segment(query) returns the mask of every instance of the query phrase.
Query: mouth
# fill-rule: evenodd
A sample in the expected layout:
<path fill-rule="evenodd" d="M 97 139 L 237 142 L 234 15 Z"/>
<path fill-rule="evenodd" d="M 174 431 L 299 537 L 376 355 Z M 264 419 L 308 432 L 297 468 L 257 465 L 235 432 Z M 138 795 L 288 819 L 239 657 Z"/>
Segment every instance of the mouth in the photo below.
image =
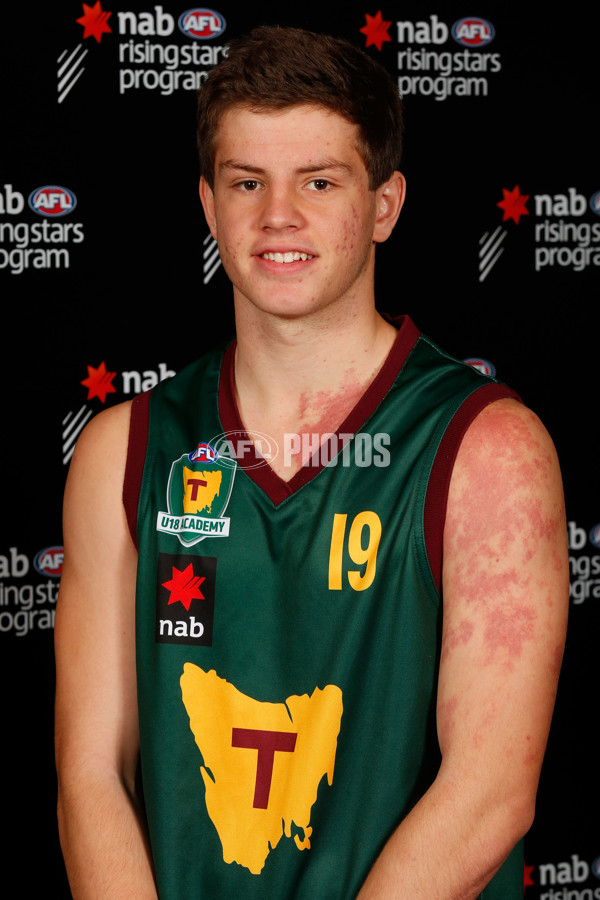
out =
<path fill-rule="evenodd" d="M 287 251 L 285 252 L 267 252 L 260 254 L 261 258 L 270 261 L 286 264 L 301 261 L 313 260 L 314 256 L 308 253 L 301 251 Z"/>

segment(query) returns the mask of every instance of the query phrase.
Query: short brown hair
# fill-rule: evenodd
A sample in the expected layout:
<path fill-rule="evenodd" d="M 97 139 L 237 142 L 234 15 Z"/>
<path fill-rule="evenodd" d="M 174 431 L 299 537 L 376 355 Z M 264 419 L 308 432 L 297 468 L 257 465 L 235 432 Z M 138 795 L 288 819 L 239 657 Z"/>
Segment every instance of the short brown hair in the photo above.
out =
<path fill-rule="evenodd" d="M 235 106 L 272 111 L 304 104 L 320 106 L 340 114 L 359 128 L 358 148 L 368 173 L 371 190 L 375 190 L 389 178 L 401 162 L 403 125 L 402 104 L 396 85 L 386 69 L 349 41 L 300 29 L 275 26 L 260 26 L 245 36 L 230 40 L 226 58 L 210 72 L 198 94 L 198 147 L 201 173 L 212 187 L 214 178 L 215 140 L 222 113 Z"/>

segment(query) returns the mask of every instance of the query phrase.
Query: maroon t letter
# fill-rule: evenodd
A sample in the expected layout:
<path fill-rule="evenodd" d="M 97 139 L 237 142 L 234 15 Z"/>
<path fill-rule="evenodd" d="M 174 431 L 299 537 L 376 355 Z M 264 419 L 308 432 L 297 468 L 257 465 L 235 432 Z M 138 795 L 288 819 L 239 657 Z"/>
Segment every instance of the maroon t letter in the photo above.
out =
<path fill-rule="evenodd" d="M 232 746 L 247 749 L 254 749 L 258 751 L 255 789 L 253 807 L 264 809 L 268 808 L 268 803 L 271 783 L 275 752 L 294 752 L 297 734 L 293 733 L 241 728 L 232 728 Z"/>
<path fill-rule="evenodd" d="M 188 478 L 186 486 L 190 484 L 192 485 L 191 496 L 191 500 L 193 501 L 197 500 L 199 487 L 203 486 L 207 486 L 207 481 L 197 478 Z"/>

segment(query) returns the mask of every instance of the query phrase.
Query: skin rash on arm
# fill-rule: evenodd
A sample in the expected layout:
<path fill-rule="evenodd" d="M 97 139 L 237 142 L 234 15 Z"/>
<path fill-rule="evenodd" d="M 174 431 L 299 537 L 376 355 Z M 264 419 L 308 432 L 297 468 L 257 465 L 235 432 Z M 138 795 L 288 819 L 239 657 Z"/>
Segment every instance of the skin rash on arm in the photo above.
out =
<path fill-rule="evenodd" d="M 560 625 L 564 618 L 564 598 L 568 580 L 564 511 L 554 449 L 534 414 L 514 401 L 503 401 L 480 415 L 460 452 L 460 462 L 453 477 L 452 496 L 445 531 L 445 556 L 450 560 L 444 574 L 446 590 L 460 601 L 446 611 L 441 666 L 452 664 L 451 657 L 461 651 L 473 659 L 483 679 L 493 672 L 509 682 L 529 660 L 545 674 L 541 682 L 553 697 L 562 657 L 564 631 Z M 459 707 L 458 696 L 442 696 L 438 712 L 442 732 L 447 732 Z M 495 701 L 488 693 L 479 728 L 472 735 L 476 744 L 494 717 Z M 539 762 L 539 753 L 533 752 L 533 759 Z"/>
<path fill-rule="evenodd" d="M 438 698 L 437 723 L 442 762 L 437 778 L 388 841 L 359 894 L 362 900 L 475 900 L 532 822 L 538 781 L 550 723 L 564 640 L 568 603 L 568 565 L 564 508 L 558 465 L 552 443 L 536 416 L 515 400 L 501 400 L 487 406 L 469 427 L 458 453 L 451 480 L 444 536 L 444 617 Z M 435 845 L 437 865 L 432 873 L 428 852 Z"/>

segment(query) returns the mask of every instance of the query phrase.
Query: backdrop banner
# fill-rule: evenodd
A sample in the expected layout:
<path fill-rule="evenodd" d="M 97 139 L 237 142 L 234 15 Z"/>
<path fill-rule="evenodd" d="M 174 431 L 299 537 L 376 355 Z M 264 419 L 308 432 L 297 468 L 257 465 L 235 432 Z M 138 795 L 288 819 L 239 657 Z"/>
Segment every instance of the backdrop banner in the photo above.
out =
<path fill-rule="evenodd" d="M 600 538 L 597 366 L 600 253 L 600 174 L 596 136 L 598 7 L 576 2 L 554 14 L 543 4 L 495 2 L 303 2 L 292 12 L 275 3 L 242 4 L 220 0 L 217 9 L 110 0 L 12 3 L 3 14 L 1 55 L 3 103 L 0 192 L 0 278 L 4 311 L 2 484 L 4 497 L 0 535 L 0 629 L 4 734 L 0 764 L 4 785 L 3 881 L 24 896 L 70 897 L 57 838 L 53 730 L 53 624 L 63 561 L 61 509 L 64 484 L 77 436 L 96 413 L 151 387 L 233 333 L 232 292 L 199 205 L 195 133 L 196 90 L 226 51 L 227 41 L 259 24 L 295 25 L 346 37 L 389 68 L 405 101 L 406 133 L 403 169 L 408 185 L 406 204 L 392 239 L 377 251 L 377 306 L 391 315 L 408 313 L 422 330 L 450 352 L 511 384 L 544 421 L 559 450 L 566 492 L 571 581 L 570 623 L 564 664 L 534 825 L 526 840 L 525 897 L 529 900 L 592 900 L 600 897 L 600 854 L 595 707 L 600 636 Z"/>

